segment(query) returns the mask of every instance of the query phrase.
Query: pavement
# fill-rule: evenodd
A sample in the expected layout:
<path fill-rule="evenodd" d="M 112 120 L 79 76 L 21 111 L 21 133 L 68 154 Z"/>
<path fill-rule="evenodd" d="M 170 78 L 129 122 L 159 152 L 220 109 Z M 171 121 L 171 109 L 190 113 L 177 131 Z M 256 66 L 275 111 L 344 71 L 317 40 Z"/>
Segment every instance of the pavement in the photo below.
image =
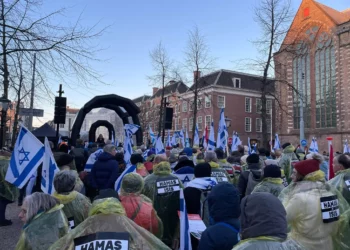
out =
<path fill-rule="evenodd" d="M 6 219 L 8 219 L 12 220 L 13 224 L 11 226 L 1 227 L 0 228 L 0 250 L 10 250 L 14 249 L 18 241 L 21 231 L 23 224 L 24 223 L 19 220 L 18 215 L 20 211 L 20 207 L 17 206 L 17 202 L 14 202 L 16 203 L 9 204 L 6 209 Z"/>

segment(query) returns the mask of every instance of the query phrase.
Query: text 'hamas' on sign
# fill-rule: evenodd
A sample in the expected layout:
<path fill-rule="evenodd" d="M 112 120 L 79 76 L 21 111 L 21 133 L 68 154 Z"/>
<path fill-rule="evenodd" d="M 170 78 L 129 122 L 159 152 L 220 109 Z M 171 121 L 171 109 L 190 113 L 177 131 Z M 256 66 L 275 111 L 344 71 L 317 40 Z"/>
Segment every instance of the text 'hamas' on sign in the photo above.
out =
<path fill-rule="evenodd" d="M 102 232 L 98 232 L 100 233 L 92 234 L 74 239 L 75 249 L 76 250 L 128 250 L 129 248 L 129 233 Z"/>

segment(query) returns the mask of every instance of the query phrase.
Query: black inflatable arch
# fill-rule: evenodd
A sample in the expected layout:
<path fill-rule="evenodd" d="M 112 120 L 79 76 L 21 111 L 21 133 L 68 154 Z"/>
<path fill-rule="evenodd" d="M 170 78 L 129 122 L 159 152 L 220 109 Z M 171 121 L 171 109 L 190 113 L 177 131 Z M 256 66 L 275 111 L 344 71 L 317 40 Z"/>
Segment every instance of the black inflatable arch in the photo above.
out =
<path fill-rule="evenodd" d="M 124 124 L 130 123 L 128 118 L 132 119 L 133 124 L 140 125 L 140 120 L 139 122 L 138 114 L 140 113 L 140 109 L 131 100 L 114 94 L 109 95 L 97 96 L 92 99 L 83 106 L 78 113 L 72 128 L 71 138 L 71 142 L 74 147 L 76 145 L 76 141 L 80 132 L 83 122 L 87 113 L 89 113 L 92 109 L 97 108 L 105 108 L 109 109 L 114 110 L 123 121 Z M 136 133 L 136 141 L 138 146 L 142 145 L 142 132 L 141 127 Z"/>
<path fill-rule="evenodd" d="M 113 126 L 109 121 L 105 120 L 99 120 L 97 121 L 91 125 L 89 132 L 89 142 L 95 142 L 96 140 L 96 131 L 98 127 L 103 126 L 107 128 L 108 130 L 109 135 L 108 139 L 111 140 L 112 138 L 112 134 L 116 135 L 115 134 L 115 131 Z"/>

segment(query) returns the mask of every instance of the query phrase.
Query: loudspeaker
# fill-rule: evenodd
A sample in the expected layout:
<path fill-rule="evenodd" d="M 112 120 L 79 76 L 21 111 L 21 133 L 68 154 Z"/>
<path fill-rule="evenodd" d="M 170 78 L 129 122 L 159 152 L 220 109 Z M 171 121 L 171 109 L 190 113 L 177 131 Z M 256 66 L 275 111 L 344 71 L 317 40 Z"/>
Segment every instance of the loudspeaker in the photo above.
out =
<path fill-rule="evenodd" d="M 66 97 L 55 97 L 55 106 L 54 119 L 54 123 L 57 124 L 65 124 L 66 112 L 66 107 L 67 101 Z"/>
<path fill-rule="evenodd" d="M 172 127 L 173 113 L 173 108 L 168 108 L 168 106 L 165 110 L 165 117 L 164 128 L 166 129 L 170 129 L 171 131 Z"/>

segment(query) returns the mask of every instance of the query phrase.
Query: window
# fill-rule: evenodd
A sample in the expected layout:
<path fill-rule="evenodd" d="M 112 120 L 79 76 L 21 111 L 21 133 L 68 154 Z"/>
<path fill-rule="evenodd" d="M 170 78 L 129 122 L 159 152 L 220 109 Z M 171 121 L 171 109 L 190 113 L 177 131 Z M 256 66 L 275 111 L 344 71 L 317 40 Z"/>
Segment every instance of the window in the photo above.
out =
<path fill-rule="evenodd" d="M 256 132 L 262 132 L 262 122 L 261 118 L 256 118 Z"/>
<path fill-rule="evenodd" d="M 190 119 L 189 117 L 189 131 L 193 131 L 193 120 L 194 120 L 192 116 Z"/>
<path fill-rule="evenodd" d="M 251 132 L 251 118 L 247 117 L 245 119 L 245 132 Z"/>
<path fill-rule="evenodd" d="M 251 98 L 247 97 L 245 99 L 245 112 L 250 113 L 251 113 Z"/>
<path fill-rule="evenodd" d="M 266 104 L 267 114 L 271 114 L 272 108 L 272 100 L 267 100 Z"/>
<path fill-rule="evenodd" d="M 232 79 L 234 88 L 241 88 L 241 79 L 239 78 L 234 78 Z"/>
<path fill-rule="evenodd" d="M 187 112 L 187 102 L 183 102 L 182 105 L 182 112 Z"/>
<path fill-rule="evenodd" d="M 180 111 L 180 106 L 181 105 L 177 104 L 175 106 L 175 113 L 179 113 Z"/>
<path fill-rule="evenodd" d="M 178 117 L 176 118 L 175 119 L 175 130 L 177 131 L 181 129 L 179 120 L 181 119 Z"/>
<path fill-rule="evenodd" d="M 207 95 L 209 96 L 205 96 L 205 108 L 210 108 L 211 106 L 211 95 Z"/>
<path fill-rule="evenodd" d="M 198 98 L 197 101 L 197 110 L 203 109 L 202 108 L 203 104 L 202 103 L 202 98 Z"/>
<path fill-rule="evenodd" d="M 194 102 L 192 99 L 189 103 L 189 111 L 193 111 L 193 106 Z"/>
<path fill-rule="evenodd" d="M 256 98 L 256 112 L 260 114 L 261 112 L 262 106 L 262 102 L 260 98 Z"/>
<path fill-rule="evenodd" d="M 64 128 L 65 126 L 65 124 L 60 124 L 59 126 L 60 128 Z"/>
<path fill-rule="evenodd" d="M 267 125 L 267 133 L 270 134 L 271 132 L 271 119 L 267 119 L 266 121 Z"/>
<path fill-rule="evenodd" d="M 217 102 L 218 108 L 225 108 L 225 96 L 218 96 L 217 98 Z"/>
<path fill-rule="evenodd" d="M 202 131 L 202 116 L 199 116 L 198 115 L 197 120 L 198 131 Z"/>
<path fill-rule="evenodd" d="M 205 115 L 205 124 L 208 129 L 210 129 L 211 123 L 211 115 L 207 115 L 206 117 Z"/>
<path fill-rule="evenodd" d="M 182 127 L 186 132 L 187 128 L 187 119 L 186 118 L 182 120 Z"/>

